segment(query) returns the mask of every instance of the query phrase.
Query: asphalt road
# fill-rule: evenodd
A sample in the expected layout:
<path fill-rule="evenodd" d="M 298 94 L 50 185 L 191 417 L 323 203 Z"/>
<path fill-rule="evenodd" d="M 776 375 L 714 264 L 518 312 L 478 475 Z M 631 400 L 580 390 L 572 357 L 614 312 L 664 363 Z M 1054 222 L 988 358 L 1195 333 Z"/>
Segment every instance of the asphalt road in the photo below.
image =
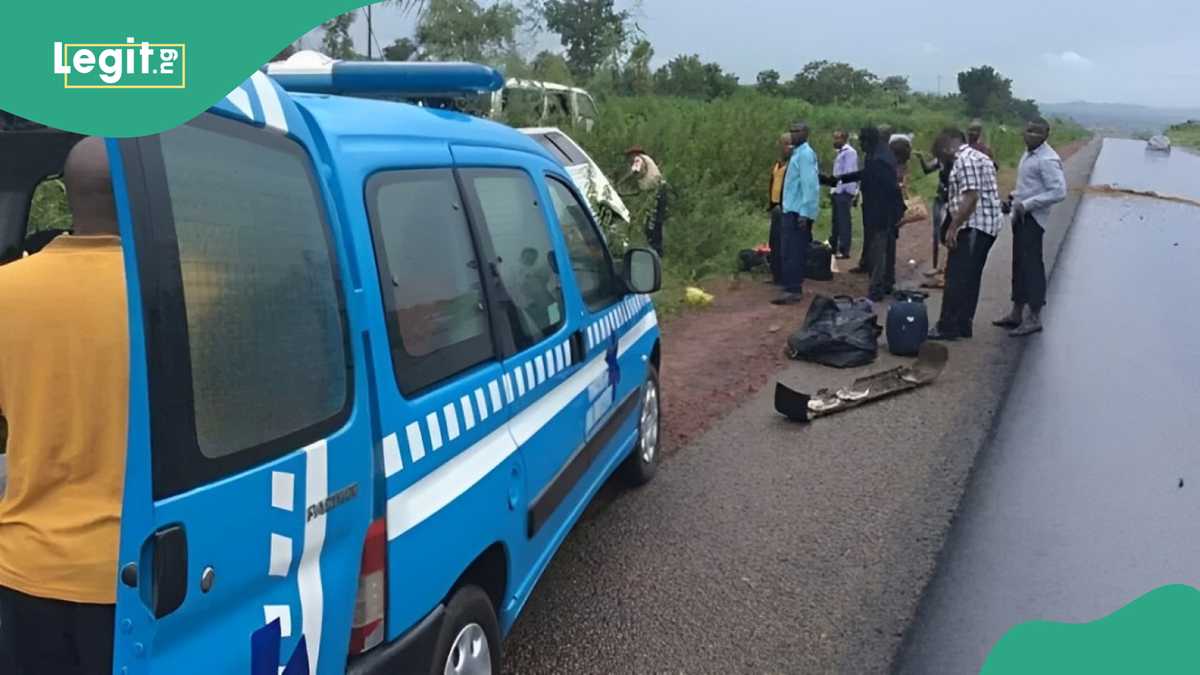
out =
<path fill-rule="evenodd" d="M 695 443 L 668 458 L 653 484 L 613 499 L 579 525 L 560 550 L 506 644 L 506 671 L 513 673 L 742 673 L 887 672 L 930 578 L 977 454 L 988 440 L 1001 399 L 1011 383 L 1024 345 L 985 324 L 1008 309 L 1011 243 L 1007 228 L 989 258 L 975 339 L 951 345 L 951 361 L 941 379 L 929 387 L 800 427 L 774 414 L 770 387 L 748 400 Z M 1068 177 L 1075 190 L 1048 223 L 1047 249 L 1052 259 L 1068 228 L 1099 148 L 1095 142 L 1068 161 Z M 868 368 L 844 372 L 796 362 L 778 377 L 804 392 L 848 383 L 860 374 L 887 368 L 900 360 L 882 354 L 879 362 Z"/>
<path fill-rule="evenodd" d="M 1200 539 L 1196 535 L 1196 514 L 1200 512 L 1200 459 L 1196 447 L 1196 402 L 1200 400 L 1200 317 L 1187 302 L 1197 283 L 1196 262 L 1200 257 L 1200 207 L 1145 197 L 1092 194 L 1082 204 L 1048 299 L 1047 332 L 1029 345 L 1001 416 L 994 441 L 982 455 L 935 578 L 899 662 L 898 672 L 928 674 L 978 672 L 992 646 L 1015 624 L 1032 620 L 1083 622 L 1103 618 L 1159 586 L 1181 582 L 1200 587 Z M 1176 151 L 1169 157 L 1146 153 L 1142 142 L 1108 140 L 1095 169 L 1092 182 L 1200 200 L 1200 157 Z"/>

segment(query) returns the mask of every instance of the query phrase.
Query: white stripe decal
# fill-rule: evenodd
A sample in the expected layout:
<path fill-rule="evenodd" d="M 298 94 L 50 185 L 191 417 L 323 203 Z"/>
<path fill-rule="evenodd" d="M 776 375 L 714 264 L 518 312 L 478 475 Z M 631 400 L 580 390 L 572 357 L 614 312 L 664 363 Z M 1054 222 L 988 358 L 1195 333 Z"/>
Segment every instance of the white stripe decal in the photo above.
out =
<path fill-rule="evenodd" d="M 307 519 L 304 529 L 305 535 L 304 547 L 298 572 L 298 582 L 302 619 L 302 633 L 305 637 L 311 673 L 319 670 L 319 656 L 323 624 L 323 589 L 320 565 L 325 538 L 327 517 Z M 328 497 L 327 448 L 326 442 L 322 440 L 307 447 L 305 451 L 307 457 L 305 486 L 306 494 L 305 504 L 319 504 Z"/>
<path fill-rule="evenodd" d="M 389 499 L 387 505 L 387 523 L 389 540 L 398 537 L 418 525 L 456 499 L 503 462 L 515 451 L 517 447 L 507 429 L 502 426 L 419 481 L 399 494 Z"/>
<path fill-rule="evenodd" d="M 603 374 L 607 366 L 603 356 L 598 356 L 514 417 L 508 428 L 499 428 L 402 492 L 388 499 L 387 508 L 388 538 L 393 540 L 415 527 L 463 494 L 502 463 L 586 389 L 590 382 Z M 656 317 L 652 312 L 639 322 L 619 343 L 619 354 L 623 354 L 657 325 Z"/>
<path fill-rule="evenodd" d="M 392 433 L 385 437 L 382 444 L 385 473 L 385 477 L 390 477 L 403 470 L 403 461 L 400 452 L 399 442 L 396 434 Z"/>
<path fill-rule="evenodd" d="M 233 105 L 249 120 L 254 121 L 254 118 L 250 101 L 249 96 L 245 90 L 239 85 L 229 92 L 226 99 Z"/>
<path fill-rule="evenodd" d="M 482 388 L 475 389 L 475 398 L 479 413 L 479 418 L 481 422 L 487 419 L 489 415 L 488 405 Z M 498 400 L 498 391 L 496 397 Z M 491 384 L 494 386 L 494 382 Z"/>
<path fill-rule="evenodd" d="M 499 412 L 503 404 L 500 395 L 498 382 L 494 380 L 489 383 L 489 390 L 492 403 L 492 412 Z"/>
<path fill-rule="evenodd" d="M 519 366 L 513 373 L 515 379 L 518 396 L 523 396 L 525 392 L 525 385 L 523 377 L 523 372 Z"/>
<path fill-rule="evenodd" d="M 459 427 L 456 410 L 453 403 L 449 403 L 444 406 L 442 411 L 445 418 L 446 424 L 447 442 L 453 441 L 459 437 Z"/>
<path fill-rule="evenodd" d="M 288 638 L 292 636 L 291 613 L 291 608 L 287 605 L 263 605 L 265 625 L 279 619 L 282 638 Z"/>
<path fill-rule="evenodd" d="M 505 393 L 505 398 L 508 404 L 514 403 L 514 391 L 511 378 L 509 373 L 505 373 L 503 376 L 503 381 Z"/>
<path fill-rule="evenodd" d="M 269 577 L 287 577 L 290 571 L 293 553 L 291 538 L 271 532 L 270 540 Z"/>
<path fill-rule="evenodd" d="M 532 391 L 537 386 L 538 382 L 535 378 L 535 371 L 532 360 L 524 364 L 524 370 L 526 377 L 527 388 Z"/>
<path fill-rule="evenodd" d="M 290 512 L 294 510 L 294 474 L 287 472 L 272 472 L 272 507 Z"/>
<path fill-rule="evenodd" d="M 557 352 L 557 347 L 555 347 L 545 353 L 543 357 L 545 361 L 547 374 L 547 378 L 551 378 L 557 370 L 555 364 L 555 356 Z"/>
<path fill-rule="evenodd" d="M 537 379 L 537 384 L 539 385 L 545 382 L 546 378 L 546 369 L 543 361 L 543 357 L 540 353 L 533 362 L 535 367 Z"/>
<path fill-rule="evenodd" d="M 250 78 L 262 108 L 265 122 L 268 125 L 286 133 L 288 128 L 282 105 L 274 85 L 261 71 L 255 71 Z"/>
<path fill-rule="evenodd" d="M 416 462 L 422 459 L 425 455 L 425 450 L 422 436 L 418 422 L 413 422 L 406 426 L 406 435 L 412 461 Z"/>
<path fill-rule="evenodd" d="M 594 346 L 597 341 L 595 335 L 595 325 L 588 325 L 588 335 L 589 349 Z"/>
<path fill-rule="evenodd" d="M 460 405 L 462 410 L 464 430 L 469 431 L 475 426 L 475 419 L 470 397 L 469 395 L 465 395 L 460 398 Z"/>
<path fill-rule="evenodd" d="M 430 447 L 431 451 L 437 451 L 443 446 L 441 431 L 437 413 L 433 412 L 426 415 L 426 422 L 428 429 L 430 440 Z"/>
<path fill-rule="evenodd" d="M 557 346 L 554 350 L 554 358 L 556 365 L 556 370 L 561 371 L 565 369 L 563 350 L 565 343 Z"/>

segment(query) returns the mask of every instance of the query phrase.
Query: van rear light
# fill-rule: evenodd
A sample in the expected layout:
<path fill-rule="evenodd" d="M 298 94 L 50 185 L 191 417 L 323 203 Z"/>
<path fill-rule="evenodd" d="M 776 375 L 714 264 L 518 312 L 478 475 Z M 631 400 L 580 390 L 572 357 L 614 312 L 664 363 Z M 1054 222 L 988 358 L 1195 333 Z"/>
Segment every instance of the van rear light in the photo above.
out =
<path fill-rule="evenodd" d="M 382 518 L 373 522 L 368 530 L 364 546 L 350 642 L 350 655 L 357 655 L 367 651 L 382 643 L 385 635 L 386 593 L 386 520 Z"/>

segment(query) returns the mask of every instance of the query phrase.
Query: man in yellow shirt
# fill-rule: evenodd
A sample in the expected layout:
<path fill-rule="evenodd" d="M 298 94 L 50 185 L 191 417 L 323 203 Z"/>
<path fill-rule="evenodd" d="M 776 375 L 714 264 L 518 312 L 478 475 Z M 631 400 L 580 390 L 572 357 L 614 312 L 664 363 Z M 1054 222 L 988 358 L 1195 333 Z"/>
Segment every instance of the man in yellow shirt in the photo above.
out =
<path fill-rule="evenodd" d="M 770 224 L 768 245 L 771 251 L 770 260 L 771 282 L 776 285 L 781 284 L 782 262 L 780 232 L 782 220 L 782 195 L 784 179 L 792 151 L 791 134 L 784 134 L 778 139 L 779 157 L 772 167 L 770 177 L 768 196 L 768 208 L 770 215 Z"/>
<path fill-rule="evenodd" d="M 116 574 L 125 461 L 128 385 L 128 333 L 123 261 L 104 140 L 86 137 L 67 156 L 63 175 L 75 234 L 58 237 L 38 253 L 0 268 L 0 316 L 5 317 L 0 337 L 0 414 L 8 420 L 8 484 L 0 505 L 0 656 L 7 652 L 14 664 L 0 664 L 5 675 L 90 675 L 111 673 Z"/>

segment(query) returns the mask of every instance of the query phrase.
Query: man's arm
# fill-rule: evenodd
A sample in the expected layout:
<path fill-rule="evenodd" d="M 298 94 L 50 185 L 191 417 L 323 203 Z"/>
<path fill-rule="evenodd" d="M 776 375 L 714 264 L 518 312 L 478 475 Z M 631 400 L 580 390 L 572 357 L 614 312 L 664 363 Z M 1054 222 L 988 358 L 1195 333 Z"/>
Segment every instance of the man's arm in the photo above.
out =
<path fill-rule="evenodd" d="M 944 243 L 951 251 L 957 246 L 957 236 L 960 230 L 973 214 L 978 206 L 979 196 L 978 191 L 972 189 L 962 192 L 962 203 L 959 211 L 953 214 L 948 227 Z"/>
<path fill-rule="evenodd" d="M 940 163 L 936 159 L 932 162 L 928 162 L 924 154 L 919 152 L 916 155 L 920 163 L 922 169 L 925 175 L 940 171 L 941 167 Z"/>
<path fill-rule="evenodd" d="M 1065 176 L 1060 159 L 1043 159 L 1039 163 L 1038 169 L 1042 178 L 1044 190 L 1016 203 L 1017 215 L 1022 215 L 1026 212 L 1034 211 L 1054 205 L 1064 200 L 1067 193 L 1067 188 Z"/>

